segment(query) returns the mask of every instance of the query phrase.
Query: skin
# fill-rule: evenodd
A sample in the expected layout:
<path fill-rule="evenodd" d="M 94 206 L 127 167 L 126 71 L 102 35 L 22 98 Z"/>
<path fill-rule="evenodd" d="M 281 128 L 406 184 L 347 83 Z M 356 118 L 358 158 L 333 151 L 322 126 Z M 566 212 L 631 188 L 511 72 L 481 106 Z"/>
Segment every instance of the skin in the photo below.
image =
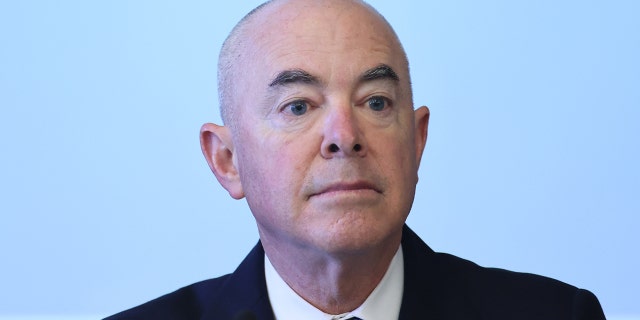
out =
<path fill-rule="evenodd" d="M 240 32 L 246 39 L 241 45 L 242 54 L 234 67 L 237 72 L 234 84 L 234 125 L 220 126 L 208 123 L 201 128 L 201 142 L 204 155 L 218 180 L 234 199 L 245 197 L 256 220 L 261 241 L 268 257 L 284 281 L 304 299 L 324 312 L 335 314 L 351 311 L 361 305 L 382 278 L 400 244 L 402 228 L 411 208 L 418 179 L 417 172 L 426 140 L 429 112 L 426 107 L 413 109 L 408 67 L 403 49 L 389 25 L 372 9 L 356 1 L 282 0 L 271 3 L 252 16 Z M 390 68 L 397 76 L 397 81 L 386 72 L 376 77 L 366 77 L 368 72 L 379 69 Z"/>

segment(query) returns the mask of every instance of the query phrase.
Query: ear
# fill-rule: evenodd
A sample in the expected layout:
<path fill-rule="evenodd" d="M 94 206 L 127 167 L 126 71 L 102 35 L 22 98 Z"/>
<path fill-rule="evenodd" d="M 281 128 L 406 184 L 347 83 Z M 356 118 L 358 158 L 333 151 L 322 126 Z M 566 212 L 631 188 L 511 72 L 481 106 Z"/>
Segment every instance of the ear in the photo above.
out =
<path fill-rule="evenodd" d="M 211 123 L 206 123 L 201 127 L 200 134 L 200 141 L 202 151 L 210 168 L 219 182 L 229 193 L 234 199 L 240 199 L 244 197 L 244 192 L 241 183 L 235 158 L 233 144 L 230 133 L 228 128 Z"/>
<path fill-rule="evenodd" d="M 428 125 L 430 114 L 429 107 L 423 106 L 415 110 L 415 137 L 416 157 L 416 162 L 419 167 L 422 156 L 426 143 L 428 132 Z"/>

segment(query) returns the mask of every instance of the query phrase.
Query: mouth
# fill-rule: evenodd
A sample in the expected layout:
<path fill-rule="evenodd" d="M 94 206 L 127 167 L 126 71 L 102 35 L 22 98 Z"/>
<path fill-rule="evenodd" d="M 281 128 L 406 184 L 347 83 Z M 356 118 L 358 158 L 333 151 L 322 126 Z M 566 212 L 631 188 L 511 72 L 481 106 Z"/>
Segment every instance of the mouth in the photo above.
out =
<path fill-rule="evenodd" d="M 383 192 L 373 184 L 365 181 L 359 181 L 357 182 L 350 182 L 352 183 L 343 182 L 329 185 L 317 192 L 310 195 L 309 198 L 316 196 L 329 194 L 334 193 L 347 192 L 372 191 L 380 194 Z"/>

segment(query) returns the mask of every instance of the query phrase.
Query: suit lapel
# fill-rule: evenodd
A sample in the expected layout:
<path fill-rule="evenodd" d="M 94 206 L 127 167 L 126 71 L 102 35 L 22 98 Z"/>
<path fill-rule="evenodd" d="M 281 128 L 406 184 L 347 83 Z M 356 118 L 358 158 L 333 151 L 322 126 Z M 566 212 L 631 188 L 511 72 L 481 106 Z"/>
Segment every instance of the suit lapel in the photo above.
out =
<path fill-rule="evenodd" d="M 462 274 L 457 271 L 455 266 L 438 255 L 429 247 L 410 229 L 405 225 L 403 231 L 402 244 L 404 259 L 404 289 L 399 320 L 420 319 L 436 320 L 442 319 L 452 320 L 457 319 L 478 319 L 470 307 L 469 298 L 464 288 L 458 283 L 466 281 L 457 278 Z"/>
<path fill-rule="evenodd" d="M 206 320 L 221 319 L 235 319 L 240 314 L 247 311 L 252 313 L 260 320 L 274 320 L 273 312 L 269 302 L 264 271 L 264 249 L 259 241 L 252 250 L 238 267 L 225 281 L 216 295 L 216 298 L 212 299 L 211 304 L 202 319 Z"/>
<path fill-rule="evenodd" d="M 465 319 L 451 313 L 451 301 L 444 301 L 445 297 L 451 295 L 443 278 L 443 270 L 447 267 L 439 265 L 436 255 L 412 230 L 405 225 L 403 229 L 402 244 L 404 259 L 404 289 L 399 320 L 422 319 Z M 259 241 L 249 254 L 232 274 L 225 281 L 213 298 L 202 319 L 208 320 L 221 319 L 233 319 L 239 314 L 245 311 L 250 311 L 260 320 L 274 320 L 273 312 L 268 297 L 264 272 L 264 249 Z M 459 312 L 466 313 L 460 309 Z"/>
<path fill-rule="evenodd" d="M 404 259 L 404 287 L 399 319 L 404 320 L 416 319 L 417 316 L 422 315 L 420 319 L 438 319 L 438 317 L 433 317 L 434 306 L 429 304 L 436 297 L 426 297 L 433 292 L 427 289 L 432 286 L 428 275 L 429 271 L 429 261 L 434 252 L 425 244 L 421 241 L 415 233 L 405 225 L 403 229 L 402 240 L 402 247 Z"/>

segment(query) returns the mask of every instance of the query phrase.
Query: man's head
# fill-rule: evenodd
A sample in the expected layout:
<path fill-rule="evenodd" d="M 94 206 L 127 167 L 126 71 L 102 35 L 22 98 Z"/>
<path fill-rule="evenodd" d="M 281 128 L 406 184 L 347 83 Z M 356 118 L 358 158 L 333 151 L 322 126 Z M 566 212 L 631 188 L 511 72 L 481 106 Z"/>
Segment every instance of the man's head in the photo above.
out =
<path fill-rule="evenodd" d="M 222 112 L 226 127 L 204 124 L 201 136 L 203 152 L 220 183 L 237 199 L 245 197 L 256 219 L 265 250 L 270 246 L 309 248 L 331 253 L 350 252 L 399 240 L 401 229 L 413 202 L 419 162 L 426 139 L 428 109 L 424 107 L 414 111 L 406 56 L 392 28 L 373 8 L 358 0 L 276 0 L 260 7 L 242 20 L 226 41 L 220 56 L 219 79 Z"/>
<path fill-rule="evenodd" d="M 244 82 L 244 79 L 239 79 L 238 73 L 243 71 L 243 65 L 241 61 L 247 58 L 251 59 L 247 46 L 251 46 L 251 37 L 247 37 L 247 33 L 251 34 L 257 32 L 251 29 L 253 18 L 265 8 L 277 1 L 270 0 L 260 5 L 244 16 L 236 25 L 232 30 L 224 42 L 220 52 L 218 63 L 218 89 L 221 115 L 224 123 L 228 126 L 232 127 L 236 101 L 234 99 L 237 93 L 238 81 Z M 358 5 L 362 6 L 384 23 L 387 30 L 402 52 L 408 75 L 408 61 L 400 42 L 391 26 L 388 23 L 374 8 L 362 1 L 358 0 L 354 1 L 343 1 L 348 5 L 354 2 Z M 311 9 L 311 7 L 303 5 L 303 8 Z M 319 0 L 317 4 L 322 4 L 323 0 Z"/>

